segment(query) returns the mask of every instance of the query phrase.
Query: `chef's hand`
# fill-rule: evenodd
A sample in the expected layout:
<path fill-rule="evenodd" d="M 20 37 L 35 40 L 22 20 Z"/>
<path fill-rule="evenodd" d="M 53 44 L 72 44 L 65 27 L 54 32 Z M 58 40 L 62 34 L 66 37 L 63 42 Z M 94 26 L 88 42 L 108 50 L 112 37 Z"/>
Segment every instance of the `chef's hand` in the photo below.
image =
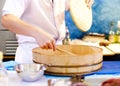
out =
<path fill-rule="evenodd" d="M 85 0 L 86 4 L 87 4 L 88 8 L 91 8 L 94 2 L 94 0 Z"/>
<path fill-rule="evenodd" d="M 116 78 L 118 79 L 111 79 L 107 80 L 104 82 L 103 82 L 101 86 L 120 86 L 120 78 Z"/>
<path fill-rule="evenodd" d="M 35 38 L 39 46 L 44 49 L 53 49 L 54 52 L 55 50 L 55 41 L 53 37 L 54 36 L 52 36 L 48 33 L 46 32 L 44 32 L 36 36 L 36 38 Z"/>
<path fill-rule="evenodd" d="M 53 40 L 49 40 L 51 41 L 48 41 L 44 44 L 41 46 L 41 48 L 46 49 L 53 49 L 54 52 L 55 50 L 55 41 Z"/>

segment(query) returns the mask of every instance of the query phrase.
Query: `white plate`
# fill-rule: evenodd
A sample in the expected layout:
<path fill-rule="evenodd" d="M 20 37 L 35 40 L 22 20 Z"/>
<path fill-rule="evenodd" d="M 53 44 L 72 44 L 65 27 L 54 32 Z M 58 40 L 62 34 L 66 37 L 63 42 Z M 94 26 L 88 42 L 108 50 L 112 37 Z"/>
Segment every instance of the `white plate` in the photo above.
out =
<path fill-rule="evenodd" d="M 79 29 L 83 31 L 84 31 L 84 32 L 89 30 L 92 24 L 92 9 L 90 9 L 88 8 L 86 2 L 85 4 L 85 0 L 70 0 L 70 13 L 73 20 L 75 24 L 78 28 Z"/>

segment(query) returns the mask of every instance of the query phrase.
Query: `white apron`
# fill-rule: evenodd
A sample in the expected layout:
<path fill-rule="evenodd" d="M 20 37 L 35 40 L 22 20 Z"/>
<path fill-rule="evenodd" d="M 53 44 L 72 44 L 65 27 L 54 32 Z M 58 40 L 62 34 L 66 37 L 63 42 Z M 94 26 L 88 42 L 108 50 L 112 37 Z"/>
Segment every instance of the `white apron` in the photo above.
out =
<path fill-rule="evenodd" d="M 42 28 L 49 33 L 56 39 L 57 39 L 57 44 L 61 44 L 62 39 L 65 37 L 65 22 L 64 18 L 65 6 L 67 0 L 54 0 L 54 6 L 51 2 L 51 0 L 6 0 L 5 7 L 4 5 L 3 11 L 3 15 L 8 14 L 12 14 L 17 16 L 24 21 L 25 21 L 38 27 Z M 21 34 L 16 34 L 18 41 L 19 45 L 16 52 L 15 61 L 19 63 L 32 63 L 32 49 L 36 47 L 39 47 L 36 42 L 34 38 L 26 36 L 20 35 Z"/>

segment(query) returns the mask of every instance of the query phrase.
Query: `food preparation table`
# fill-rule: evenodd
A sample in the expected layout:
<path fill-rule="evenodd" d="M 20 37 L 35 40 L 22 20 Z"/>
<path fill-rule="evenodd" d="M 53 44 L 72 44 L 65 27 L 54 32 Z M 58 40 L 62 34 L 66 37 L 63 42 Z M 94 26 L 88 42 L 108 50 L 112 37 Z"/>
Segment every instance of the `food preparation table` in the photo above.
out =
<path fill-rule="evenodd" d="M 110 78 L 120 78 L 120 61 L 104 61 L 103 64 L 102 70 L 101 68 L 99 71 L 94 72 L 90 74 L 85 75 L 85 80 L 86 82 L 91 84 L 91 86 L 100 86 L 102 82 Z M 20 79 L 17 75 L 17 74 L 13 69 L 13 68 L 15 64 L 15 62 L 13 61 L 7 61 L 9 62 L 4 62 L 5 67 L 9 70 L 7 70 L 8 72 L 8 83 L 7 81 L 8 86 L 48 86 L 47 82 L 48 82 L 49 79 L 58 79 L 62 78 L 60 79 L 71 78 L 69 77 L 58 76 L 44 75 L 44 76 L 40 78 L 41 79 L 35 82 L 25 82 Z"/>

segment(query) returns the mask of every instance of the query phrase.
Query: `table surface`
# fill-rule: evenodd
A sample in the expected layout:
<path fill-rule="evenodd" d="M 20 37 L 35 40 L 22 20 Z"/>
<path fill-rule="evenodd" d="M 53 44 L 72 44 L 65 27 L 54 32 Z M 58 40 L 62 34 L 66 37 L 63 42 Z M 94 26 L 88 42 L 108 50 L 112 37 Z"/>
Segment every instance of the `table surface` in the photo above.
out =
<path fill-rule="evenodd" d="M 103 64 L 102 69 L 94 73 L 95 74 L 120 74 L 120 61 L 103 61 Z"/>
<path fill-rule="evenodd" d="M 49 76 L 44 76 L 39 79 L 38 81 L 34 82 L 26 82 L 21 80 L 17 75 L 15 71 L 9 71 L 8 74 L 8 80 L 6 82 L 7 85 L 10 86 L 48 86 L 48 80 L 50 79 L 54 79 L 58 80 L 63 79 L 61 80 L 66 79 L 68 78 L 65 77 L 55 77 L 51 76 L 47 77 Z M 103 75 L 105 74 L 101 75 L 103 74 L 99 75 L 90 75 L 85 77 L 85 82 L 90 84 L 90 86 L 101 86 L 101 83 L 105 81 L 106 80 L 110 79 L 111 78 L 120 78 L 120 74 L 117 74 L 113 75 L 115 74 L 110 75 L 112 74 L 108 75 L 110 74 Z M 65 86 L 63 83 L 62 86 Z"/>
<path fill-rule="evenodd" d="M 102 69 L 101 69 L 98 71 L 94 72 L 90 74 L 85 75 L 85 81 L 91 84 L 91 86 L 100 86 L 102 82 L 110 78 L 120 78 L 120 61 L 104 61 L 103 64 Z M 48 86 L 47 82 L 48 82 L 49 79 L 60 79 L 63 78 L 61 79 L 71 78 L 69 77 L 53 76 L 51 75 L 45 75 L 42 77 L 41 77 L 39 81 L 33 82 L 25 82 L 20 79 L 17 74 L 12 68 L 16 63 L 13 61 L 7 61 L 9 62 L 4 62 L 5 67 L 8 69 L 8 80 L 6 80 L 9 85 L 10 86 Z"/>

